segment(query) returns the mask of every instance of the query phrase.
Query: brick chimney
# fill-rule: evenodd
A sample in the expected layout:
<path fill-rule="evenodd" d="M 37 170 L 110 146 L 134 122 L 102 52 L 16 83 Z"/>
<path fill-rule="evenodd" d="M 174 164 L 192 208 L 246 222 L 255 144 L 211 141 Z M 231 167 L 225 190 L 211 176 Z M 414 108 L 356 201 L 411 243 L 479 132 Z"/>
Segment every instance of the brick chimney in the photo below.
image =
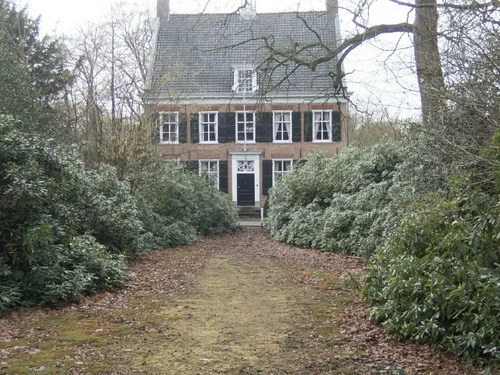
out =
<path fill-rule="evenodd" d="M 337 15 L 338 13 L 338 0 L 326 0 L 326 12 L 332 15 Z"/>
<path fill-rule="evenodd" d="M 170 8 L 169 0 L 157 0 L 157 17 L 160 18 L 169 18 Z"/>

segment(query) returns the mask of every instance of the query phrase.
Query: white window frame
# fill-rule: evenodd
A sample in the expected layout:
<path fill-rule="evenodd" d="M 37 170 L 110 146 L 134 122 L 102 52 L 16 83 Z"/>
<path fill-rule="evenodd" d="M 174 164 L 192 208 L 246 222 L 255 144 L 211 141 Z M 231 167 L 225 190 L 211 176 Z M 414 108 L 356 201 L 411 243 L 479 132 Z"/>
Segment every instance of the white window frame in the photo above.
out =
<path fill-rule="evenodd" d="M 205 111 L 203 112 L 199 112 L 199 136 L 200 144 L 218 144 L 218 111 Z M 215 140 L 205 140 L 205 134 L 211 135 L 210 129 L 205 133 L 205 126 L 214 125 Z M 204 115 L 214 115 L 214 121 L 204 121 Z"/>
<path fill-rule="evenodd" d="M 255 117 L 255 111 L 236 111 L 235 114 L 235 143 L 256 143 L 255 136 L 256 136 Z M 240 133 L 239 129 L 239 125 L 243 125 L 245 131 Z M 245 116 L 243 122 L 238 120 L 239 115 Z M 251 132 L 246 130 L 248 125 L 250 125 L 252 129 Z M 248 133 L 252 133 L 252 139 L 248 139 Z M 248 121 L 248 115 L 251 115 L 252 119 L 251 121 Z M 240 139 L 239 135 L 243 135 L 243 139 Z"/>
<path fill-rule="evenodd" d="M 292 121 L 292 111 L 273 111 L 273 142 L 276 143 L 292 143 L 292 132 L 293 126 Z M 288 133 L 288 140 L 278 139 L 278 131 L 280 123 L 284 123 L 286 127 L 286 123 L 282 118 L 278 119 L 277 118 L 278 116 L 282 116 L 284 115 L 288 115 L 289 117 L 287 133 Z M 281 134 L 282 136 L 282 131 Z"/>
<path fill-rule="evenodd" d="M 159 130 L 160 134 L 160 144 L 179 144 L 179 112 L 159 112 L 159 120 L 160 126 Z M 174 115 L 174 119 L 170 118 L 166 122 L 163 118 Z M 165 127 L 169 127 L 168 131 L 164 131 Z M 174 131 L 170 128 L 174 125 Z M 163 137 L 166 133 L 169 137 Z M 175 139 L 172 139 L 172 135 L 174 135 Z"/>
<path fill-rule="evenodd" d="M 207 179 L 208 180 L 213 179 L 216 189 L 219 190 L 219 180 L 220 172 L 219 163 L 219 159 L 200 159 L 198 162 L 198 169 L 199 175 Z M 215 166 L 216 170 L 214 171 L 210 170 L 210 167 L 212 167 Z"/>
<path fill-rule="evenodd" d="M 289 173 L 293 170 L 293 159 L 289 158 L 285 158 L 281 159 L 272 159 L 272 170 L 273 182 L 272 180 L 273 186 L 274 186 L 276 182 L 278 182 L 277 176 Z M 280 170 L 279 171 L 276 167 L 276 163 L 281 163 L 283 167 L 283 164 L 289 162 L 290 164 L 290 169 L 288 170 L 280 168 Z"/>
<path fill-rule="evenodd" d="M 320 143 L 332 143 L 332 110 L 322 110 L 320 111 L 313 111 L 313 124 L 312 128 L 313 134 L 313 142 Z M 318 127 L 326 123 L 328 136 L 326 139 L 322 138 L 323 139 L 317 139 Z M 328 119 L 323 118 L 326 115 L 328 115 Z"/>
<path fill-rule="evenodd" d="M 234 80 L 232 88 L 233 92 L 242 93 L 256 92 L 258 90 L 257 77 L 257 73 L 254 68 L 250 67 L 236 67 L 233 72 L 234 76 Z M 251 73 L 251 77 L 244 78 L 241 74 L 247 73 Z"/>

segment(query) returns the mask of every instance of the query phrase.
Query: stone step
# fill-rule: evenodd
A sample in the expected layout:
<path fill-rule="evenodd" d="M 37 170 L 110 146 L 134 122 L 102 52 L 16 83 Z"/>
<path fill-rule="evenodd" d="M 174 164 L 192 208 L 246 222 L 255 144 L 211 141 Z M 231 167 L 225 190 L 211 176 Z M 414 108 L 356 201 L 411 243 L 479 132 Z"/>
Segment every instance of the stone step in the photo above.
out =
<path fill-rule="evenodd" d="M 256 219 L 260 219 L 261 216 L 261 212 L 259 207 L 239 207 L 238 210 L 240 219 L 249 219 L 251 218 Z"/>

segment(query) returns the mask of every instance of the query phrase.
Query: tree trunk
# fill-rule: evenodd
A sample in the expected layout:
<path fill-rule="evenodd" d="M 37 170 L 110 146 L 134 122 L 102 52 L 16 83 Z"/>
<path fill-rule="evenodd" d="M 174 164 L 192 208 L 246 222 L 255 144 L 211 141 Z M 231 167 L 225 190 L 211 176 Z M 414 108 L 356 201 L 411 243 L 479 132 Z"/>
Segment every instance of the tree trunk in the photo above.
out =
<path fill-rule="evenodd" d="M 438 119 L 444 106 L 444 96 L 445 90 L 444 81 L 438 44 L 438 23 L 437 0 L 415 0 L 416 10 L 414 29 L 414 46 L 417 75 L 421 100 L 423 121 L 424 125 L 428 125 L 434 120 Z"/>

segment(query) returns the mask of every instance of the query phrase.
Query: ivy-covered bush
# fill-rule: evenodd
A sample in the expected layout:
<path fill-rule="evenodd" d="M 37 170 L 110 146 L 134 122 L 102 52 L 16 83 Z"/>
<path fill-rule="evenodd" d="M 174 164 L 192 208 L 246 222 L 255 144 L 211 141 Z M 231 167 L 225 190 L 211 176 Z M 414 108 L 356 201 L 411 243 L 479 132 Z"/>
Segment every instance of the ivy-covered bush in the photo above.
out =
<path fill-rule="evenodd" d="M 492 185 L 494 190 L 496 194 L 500 194 L 500 128 L 492 136 L 490 144 L 481 151 L 481 156 L 484 161 L 478 178 L 482 185 L 488 190 L 488 185 Z M 490 180 L 485 183 L 485 174 L 486 176 L 486 180 Z"/>
<path fill-rule="evenodd" d="M 128 187 L 116 179 L 111 170 L 101 174 L 86 170 L 74 151 L 60 145 L 56 142 L 25 134 L 19 130 L 12 119 L 0 117 L 0 307 L 1 311 L 18 304 L 52 304 L 62 300 L 75 300 L 85 293 L 119 285 L 124 279 L 124 254 L 131 255 L 138 251 L 137 240 L 143 232 L 132 200 L 125 193 Z M 105 220 L 96 219 L 102 214 L 108 215 Z M 112 231 L 122 231 L 121 237 Z M 106 189 L 104 185 L 114 186 Z"/>
<path fill-rule="evenodd" d="M 317 248 L 357 255 L 368 256 L 386 239 L 396 226 L 406 204 L 420 193 L 439 188 L 448 171 L 436 173 L 437 166 L 432 159 L 421 154 L 418 150 L 422 140 L 417 136 L 399 140 L 385 140 L 370 148 L 359 148 L 351 147 L 342 152 L 338 157 L 330 158 L 315 156 L 311 158 L 302 166 L 283 178 L 269 193 L 267 226 L 275 239 L 300 246 Z"/>
<path fill-rule="evenodd" d="M 371 262 L 370 274 L 365 285 L 365 295 L 372 306 L 371 317 L 382 324 L 386 331 L 400 337 L 407 337 L 420 341 L 430 342 L 473 361 L 481 360 L 500 361 L 500 253 L 500 204 L 497 197 L 492 197 L 472 187 L 471 180 L 462 177 L 449 195 L 431 195 L 408 210 L 402 222 L 388 243 L 378 249 Z"/>
<path fill-rule="evenodd" d="M 237 223 L 237 211 L 229 196 L 215 189 L 212 183 L 189 171 L 181 165 L 170 162 L 159 162 L 144 172 L 136 193 L 147 200 L 151 210 L 158 216 L 163 218 L 164 225 L 171 226 L 171 232 L 178 234 L 167 240 L 168 245 L 190 242 L 199 234 L 215 234 L 234 229 Z"/>
<path fill-rule="evenodd" d="M 39 300 L 46 304 L 56 304 L 61 301 L 75 301 L 85 294 L 120 285 L 125 280 L 125 261 L 124 256 L 111 254 L 107 251 L 106 247 L 98 243 L 95 238 L 89 235 L 74 236 L 68 244 L 53 245 L 45 249 L 35 248 L 31 250 L 38 256 L 31 260 L 35 266 L 29 267 L 29 274 L 26 281 L 30 280 L 25 287 L 24 298 L 34 302 Z"/>
<path fill-rule="evenodd" d="M 147 250 L 192 242 L 200 234 L 221 232 L 236 227 L 236 212 L 231 200 L 201 178 L 178 168 L 154 169 L 156 177 L 147 179 L 133 192 L 129 183 L 118 179 L 114 167 L 103 166 L 98 170 L 87 169 L 74 149 L 38 135 L 27 134 L 20 130 L 21 126 L 10 118 L 0 116 L 0 313 L 15 305 L 49 304 L 77 300 L 84 294 L 119 285 L 125 278 L 126 259 Z"/>

